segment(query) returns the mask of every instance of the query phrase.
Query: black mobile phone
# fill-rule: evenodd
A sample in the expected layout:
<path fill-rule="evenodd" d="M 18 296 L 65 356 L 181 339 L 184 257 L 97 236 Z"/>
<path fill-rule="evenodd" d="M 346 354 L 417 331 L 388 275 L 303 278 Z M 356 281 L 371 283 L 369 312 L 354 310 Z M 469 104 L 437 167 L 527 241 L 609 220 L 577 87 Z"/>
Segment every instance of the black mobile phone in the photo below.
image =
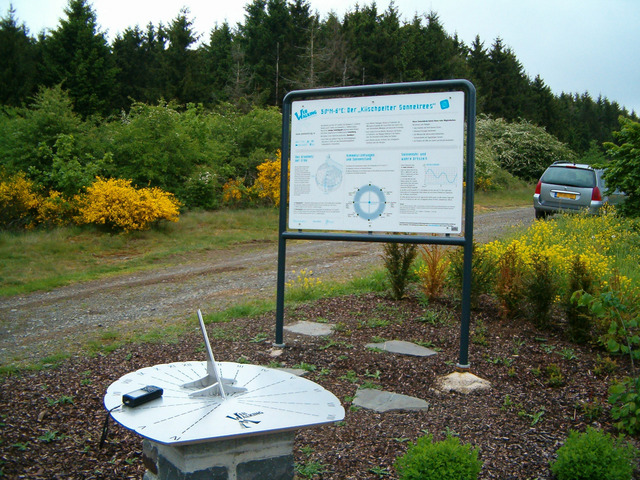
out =
<path fill-rule="evenodd" d="M 142 388 L 133 391 L 123 395 L 122 399 L 122 403 L 126 406 L 131 407 L 135 407 L 161 397 L 163 393 L 163 389 L 159 387 L 149 385 Z"/>

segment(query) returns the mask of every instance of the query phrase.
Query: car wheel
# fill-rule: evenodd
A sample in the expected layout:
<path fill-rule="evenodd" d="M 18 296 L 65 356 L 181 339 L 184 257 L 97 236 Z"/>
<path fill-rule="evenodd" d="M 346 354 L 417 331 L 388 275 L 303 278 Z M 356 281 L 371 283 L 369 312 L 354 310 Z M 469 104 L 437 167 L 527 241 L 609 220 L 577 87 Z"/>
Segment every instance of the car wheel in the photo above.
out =
<path fill-rule="evenodd" d="M 535 219 L 545 219 L 547 216 L 547 212 L 535 209 Z"/>

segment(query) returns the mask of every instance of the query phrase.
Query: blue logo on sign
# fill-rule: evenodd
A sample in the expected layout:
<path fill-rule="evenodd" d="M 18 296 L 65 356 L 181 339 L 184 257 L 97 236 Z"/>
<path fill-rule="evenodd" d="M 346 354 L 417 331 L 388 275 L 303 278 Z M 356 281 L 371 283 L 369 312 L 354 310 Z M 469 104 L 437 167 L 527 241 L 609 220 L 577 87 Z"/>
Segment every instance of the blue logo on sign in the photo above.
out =
<path fill-rule="evenodd" d="M 301 120 L 313 116 L 317 115 L 317 110 L 309 111 L 306 109 L 301 109 L 299 113 L 295 113 L 297 120 Z"/>
<path fill-rule="evenodd" d="M 450 106 L 449 100 L 447 99 L 440 101 L 440 105 L 441 109 L 448 109 Z"/>

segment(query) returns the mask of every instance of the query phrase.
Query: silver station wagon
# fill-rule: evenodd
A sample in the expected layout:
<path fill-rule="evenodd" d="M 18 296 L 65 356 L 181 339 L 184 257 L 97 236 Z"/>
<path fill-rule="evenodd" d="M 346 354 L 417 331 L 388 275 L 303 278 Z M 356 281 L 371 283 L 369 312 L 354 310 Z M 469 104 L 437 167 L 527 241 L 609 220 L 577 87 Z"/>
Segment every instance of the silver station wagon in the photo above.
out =
<path fill-rule="evenodd" d="M 577 164 L 566 162 L 554 162 L 543 174 L 537 184 L 533 198 L 533 203 L 536 219 L 543 218 L 552 213 L 577 211 L 586 209 L 590 214 L 596 214 L 603 205 L 608 202 L 614 204 L 622 200 L 624 195 L 619 192 L 608 193 L 602 176 L 604 171 L 585 164 Z"/>

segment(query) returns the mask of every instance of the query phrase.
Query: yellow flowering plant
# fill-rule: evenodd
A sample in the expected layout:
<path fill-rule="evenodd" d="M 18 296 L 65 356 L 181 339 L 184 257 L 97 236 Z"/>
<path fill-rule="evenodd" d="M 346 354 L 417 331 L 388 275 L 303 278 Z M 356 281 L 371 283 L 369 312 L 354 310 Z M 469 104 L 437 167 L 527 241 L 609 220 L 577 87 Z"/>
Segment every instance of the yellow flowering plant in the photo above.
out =
<path fill-rule="evenodd" d="M 441 294 L 446 278 L 450 261 L 446 256 L 446 252 L 444 247 L 437 245 L 422 246 L 420 250 L 422 260 L 422 264 L 415 270 L 416 275 L 420 278 L 422 291 L 427 299 L 437 298 Z"/>
<path fill-rule="evenodd" d="M 120 179 L 105 179 L 97 177 L 95 182 L 87 188 L 86 193 L 76 196 L 76 200 L 79 206 L 79 210 L 76 220 L 79 224 L 89 224 L 104 225 L 115 230 L 120 230 L 125 232 L 150 229 L 151 225 L 161 220 L 178 222 L 180 202 L 170 193 L 156 187 L 150 188 L 135 188 L 130 180 Z"/>
<path fill-rule="evenodd" d="M 605 287 L 614 275 L 618 277 L 617 283 L 626 281 L 624 276 L 616 272 L 621 263 L 628 265 L 638 264 L 640 259 L 640 250 L 637 239 L 637 228 L 630 224 L 628 219 L 621 218 L 611 209 L 605 209 L 602 215 L 596 216 L 581 214 L 558 216 L 551 221 L 538 221 L 515 237 L 476 246 L 497 264 L 505 265 L 505 256 L 513 256 L 511 264 L 520 263 L 524 282 L 519 282 L 525 290 L 522 294 L 532 302 L 537 302 L 546 314 L 550 313 L 544 302 L 551 302 L 564 308 L 569 308 L 569 299 L 575 289 L 575 265 L 579 264 L 584 276 L 593 279 L 588 289 L 597 292 Z M 504 268 L 496 274 L 497 291 L 513 297 L 515 282 L 504 275 L 513 273 L 513 269 Z M 558 293 L 552 298 L 548 292 L 531 292 L 527 290 L 541 288 L 541 282 L 531 281 L 530 277 L 543 274 L 548 278 L 545 282 L 553 282 Z"/>
<path fill-rule="evenodd" d="M 35 218 L 39 202 L 39 197 L 35 190 L 34 184 L 31 180 L 27 179 L 22 172 L 16 175 L 10 176 L 5 180 L 0 181 L 0 226 L 4 228 L 29 227 L 33 227 Z"/>
<path fill-rule="evenodd" d="M 276 154 L 276 160 L 271 160 L 267 159 L 261 164 L 257 166 L 258 176 L 252 188 L 257 194 L 260 199 L 265 199 L 275 206 L 279 206 L 280 202 L 281 165 L 281 153 L 279 149 Z"/>
<path fill-rule="evenodd" d="M 244 204 L 248 198 L 248 190 L 244 183 L 244 179 L 229 179 L 223 186 L 223 196 L 222 194 L 223 201 L 226 205 L 235 206 L 240 206 Z"/>
<path fill-rule="evenodd" d="M 289 300 L 298 301 L 303 301 L 312 299 L 316 293 L 316 292 L 322 285 L 322 281 L 318 278 L 313 276 L 313 271 L 304 268 L 297 272 L 295 270 L 291 273 L 296 277 L 285 283 L 287 290 L 287 296 Z"/>

